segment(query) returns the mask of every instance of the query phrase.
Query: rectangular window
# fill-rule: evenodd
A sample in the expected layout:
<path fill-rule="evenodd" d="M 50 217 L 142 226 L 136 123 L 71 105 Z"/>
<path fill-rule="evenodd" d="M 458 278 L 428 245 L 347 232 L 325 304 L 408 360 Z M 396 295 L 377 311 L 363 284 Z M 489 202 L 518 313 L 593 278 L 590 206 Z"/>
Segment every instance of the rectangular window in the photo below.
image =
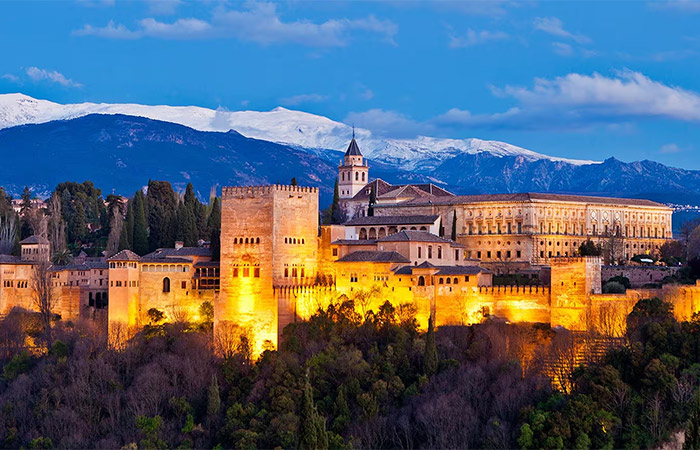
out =
<path fill-rule="evenodd" d="M 289 270 L 290 269 L 286 268 L 284 270 L 284 277 L 287 278 L 289 277 Z"/>
<path fill-rule="evenodd" d="M 187 282 L 185 281 L 181 281 L 181 289 L 187 289 Z"/>
<path fill-rule="evenodd" d="M 506 252 L 506 256 L 507 258 L 511 258 L 511 251 L 509 250 L 507 251 Z"/>
<path fill-rule="evenodd" d="M 233 277 L 235 278 L 239 276 L 239 269 L 237 268 L 233 268 Z"/>
<path fill-rule="evenodd" d="M 502 255 L 501 251 L 497 251 L 497 258 L 498 258 L 500 259 Z"/>
<path fill-rule="evenodd" d="M 480 259 L 481 259 L 482 252 L 481 251 L 477 251 L 477 258 Z"/>
<path fill-rule="evenodd" d="M 244 269 L 243 267 L 243 272 L 242 276 L 245 278 L 250 277 L 250 269 L 249 267 L 245 267 Z"/>
<path fill-rule="evenodd" d="M 333 253 L 332 251 L 333 256 L 338 256 L 338 250 L 337 248 L 333 248 Z"/>
<path fill-rule="evenodd" d="M 511 225 L 510 221 L 507 225 L 507 233 L 510 234 L 511 234 Z"/>
<path fill-rule="evenodd" d="M 518 234 L 521 234 L 522 232 L 522 223 L 520 222 L 518 222 L 517 227 L 518 227 L 517 230 Z"/>
<path fill-rule="evenodd" d="M 260 269 L 261 268 L 258 267 L 254 268 L 254 276 L 255 278 L 259 278 L 260 276 Z"/>
<path fill-rule="evenodd" d="M 543 258 L 544 256 L 544 251 L 540 251 L 540 257 Z"/>
<path fill-rule="evenodd" d="M 517 258 L 521 258 L 521 251 L 519 250 L 516 251 L 516 256 Z"/>
<path fill-rule="evenodd" d="M 296 278 L 298 274 L 297 273 L 297 268 L 292 268 L 292 277 L 295 278 Z"/>
<path fill-rule="evenodd" d="M 455 260 L 458 261 L 459 259 L 459 250 L 455 250 Z"/>
<path fill-rule="evenodd" d="M 430 244 L 428 247 L 428 259 L 432 259 L 432 247 Z"/>
<path fill-rule="evenodd" d="M 465 282 L 469 282 L 469 276 L 465 276 L 464 279 Z"/>
<path fill-rule="evenodd" d="M 442 258 L 442 248 L 443 247 L 439 246 L 437 248 L 437 258 L 440 259 Z"/>
<path fill-rule="evenodd" d="M 487 251 L 487 259 L 490 259 L 491 257 L 491 251 Z"/>
<path fill-rule="evenodd" d="M 417 250 L 418 252 L 418 257 L 419 259 L 422 258 L 422 247 L 419 246 Z"/>

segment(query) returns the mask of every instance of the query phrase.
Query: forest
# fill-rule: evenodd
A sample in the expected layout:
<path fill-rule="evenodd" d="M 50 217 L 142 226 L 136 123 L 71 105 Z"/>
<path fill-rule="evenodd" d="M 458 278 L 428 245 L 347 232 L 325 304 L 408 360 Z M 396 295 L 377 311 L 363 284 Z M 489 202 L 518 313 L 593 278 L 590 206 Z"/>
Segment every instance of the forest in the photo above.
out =
<path fill-rule="evenodd" d="M 245 336 L 227 353 L 216 352 L 210 314 L 204 313 L 200 323 L 163 323 L 155 313 L 150 324 L 121 350 L 108 349 L 100 325 L 89 321 L 54 323 L 52 344 L 41 353 L 35 350 L 48 342 L 36 315 L 17 309 L 0 322 L 0 410 L 0 445 L 4 448 L 238 448 L 525 448 L 651 448 L 684 435 L 686 448 L 700 447 L 700 316 L 679 324 L 674 317 L 671 305 L 656 299 L 640 300 L 629 317 L 625 342 L 611 348 L 598 360 L 576 367 L 567 374 L 567 389 L 553 389 L 547 375 L 547 362 L 572 340 L 566 333 L 540 324 L 510 324 L 493 319 L 471 326 L 442 327 L 419 333 L 412 308 L 408 304 L 395 308 L 389 302 L 361 317 L 350 300 L 329 305 L 305 322 L 292 323 L 284 330 L 279 349 L 252 356 Z M 35 343 L 33 348 L 26 347 L 26 335 Z"/>
<path fill-rule="evenodd" d="M 42 208 L 36 205 L 34 196 L 29 188 L 25 187 L 21 200 L 20 210 L 16 213 L 12 207 L 12 198 L 0 187 L 0 254 L 19 254 L 19 242 L 31 235 L 40 235 L 49 239 L 54 264 L 65 264 L 83 251 L 89 256 L 110 256 L 124 249 L 129 249 L 142 256 L 159 248 L 172 248 L 176 241 L 182 241 L 184 245 L 196 247 L 203 241 L 211 244 L 214 257 L 218 257 L 219 234 L 221 214 L 220 201 L 213 189 L 207 204 L 201 202 L 195 194 L 192 184 L 188 184 L 184 192 L 176 193 L 169 182 L 150 180 L 145 189 L 138 190 L 129 198 L 111 194 L 104 197 L 101 191 L 90 180 L 82 183 L 66 182 L 58 184 Z"/>

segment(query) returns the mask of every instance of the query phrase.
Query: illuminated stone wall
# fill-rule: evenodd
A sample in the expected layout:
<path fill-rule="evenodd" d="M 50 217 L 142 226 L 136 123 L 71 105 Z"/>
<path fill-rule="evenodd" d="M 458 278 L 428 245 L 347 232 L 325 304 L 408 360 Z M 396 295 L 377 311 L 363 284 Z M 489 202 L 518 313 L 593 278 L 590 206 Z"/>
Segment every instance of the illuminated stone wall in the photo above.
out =
<path fill-rule="evenodd" d="M 251 187 L 225 187 L 222 192 L 221 265 L 221 292 L 215 304 L 215 329 L 223 330 L 222 323 L 244 330 L 254 343 L 253 351 L 256 355 L 266 346 L 277 346 L 279 332 L 294 319 L 294 308 L 285 302 L 280 305 L 274 290 L 276 286 L 300 286 L 312 284 L 315 280 L 318 261 L 318 190 L 314 188 L 275 185 Z"/>
<path fill-rule="evenodd" d="M 648 283 L 659 283 L 667 276 L 671 276 L 676 274 L 680 268 L 676 267 L 648 266 L 603 266 L 601 270 L 602 274 L 602 279 L 604 282 L 613 277 L 618 276 L 623 276 L 629 278 L 632 287 L 640 287 Z"/>

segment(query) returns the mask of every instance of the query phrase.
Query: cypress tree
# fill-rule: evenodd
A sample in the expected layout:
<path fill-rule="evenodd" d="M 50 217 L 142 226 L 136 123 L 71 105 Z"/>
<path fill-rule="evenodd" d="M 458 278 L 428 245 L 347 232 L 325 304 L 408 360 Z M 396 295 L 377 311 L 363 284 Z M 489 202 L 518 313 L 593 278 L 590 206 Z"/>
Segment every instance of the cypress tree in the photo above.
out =
<path fill-rule="evenodd" d="M 80 240 L 84 239 L 87 234 L 87 222 L 86 211 L 82 201 L 77 200 L 75 203 L 72 219 L 73 219 L 71 225 L 69 229 L 70 240 L 74 242 Z"/>
<path fill-rule="evenodd" d="M 331 206 L 331 211 L 330 218 L 332 224 L 340 224 L 342 221 L 342 216 L 340 207 L 339 202 L 339 194 L 338 179 L 336 176 L 334 187 L 333 202 Z"/>
<path fill-rule="evenodd" d="M 214 197 L 212 201 L 211 207 L 211 211 L 208 218 L 207 223 L 207 229 L 210 233 L 216 230 L 217 232 L 221 226 L 221 210 L 220 203 L 218 197 Z"/>
<path fill-rule="evenodd" d="M 185 202 L 181 202 L 178 208 L 177 221 L 177 229 L 178 227 L 177 237 L 182 240 L 185 246 L 189 247 L 193 247 L 197 245 L 198 237 L 198 233 L 195 214 L 191 206 L 187 205 Z"/>
<path fill-rule="evenodd" d="M 371 188 L 369 203 L 368 212 L 368 216 L 374 216 L 374 206 L 376 202 L 376 197 L 375 184 L 373 184 Z"/>
<path fill-rule="evenodd" d="M 457 219 L 456 210 L 454 210 L 453 213 L 452 228 L 451 239 L 454 241 L 456 241 L 457 235 Z"/>
<path fill-rule="evenodd" d="M 126 248 L 133 249 L 134 218 L 134 196 L 128 203 L 126 216 L 123 228 L 123 233 L 125 229 L 126 235 Z"/>
<path fill-rule="evenodd" d="M 149 181 L 148 194 L 144 208 L 147 213 L 149 234 L 148 238 L 150 251 L 160 248 L 169 248 L 173 246 L 178 231 L 177 216 L 179 203 L 177 194 L 173 190 L 169 182 L 163 181 Z"/>
<path fill-rule="evenodd" d="M 144 194 L 140 191 L 137 191 L 133 199 L 134 207 L 133 243 L 132 248 L 134 252 L 140 255 L 143 255 L 149 252 L 148 235 L 148 231 L 146 219 Z"/>
<path fill-rule="evenodd" d="M 433 317 L 431 313 L 429 320 L 428 329 L 426 337 L 426 341 L 424 359 L 424 371 L 426 375 L 433 375 L 437 372 L 438 364 L 438 357 L 433 326 Z"/>
<path fill-rule="evenodd" d="M 318 413 L 314 403 L 311 385 L 309 379 L 309 372 L 307 368 L 305 379 L 305 383 L 303 392 L 300 416 L 299 437 L 299 448 L 305 450 L 328 449 L 328 437 L 326 429 L 326 421 L 324 417 Z"/>
<path fill-rule="evenodd" d="M 125 221 L 122 225 L 122 228 L 120 233 L 118 246 L 117 251 L 120 251 L 126 249 L 130 249 L 130 246 L 128 240 L 128 236 L 127 225 Z"/>
<path fill-rule="evenodd" d="M 221 403 L 218 381 L 215 373 L 212 377 L 211 382 L 208 389 L 208 393 L 207 414 L 210 418 L 214 418 L 219 414 Z"/>
<path fill-rule="evenodd" d="M 298 186 L 297 181 L 295 177 L 294 176 L 291 180 L 291 185 L 294 186 Z"/>

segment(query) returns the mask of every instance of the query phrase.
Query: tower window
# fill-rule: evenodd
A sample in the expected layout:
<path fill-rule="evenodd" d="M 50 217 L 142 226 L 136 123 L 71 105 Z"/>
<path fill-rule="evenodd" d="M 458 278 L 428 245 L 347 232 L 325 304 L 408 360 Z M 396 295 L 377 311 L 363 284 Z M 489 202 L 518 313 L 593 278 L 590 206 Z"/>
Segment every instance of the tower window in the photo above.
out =
<path fill-rule="evenodd" d="M 362 181 L 365 181 L 365 174 L 363 171 L 362 176 Z"/>
<path fill-rule="evenodd" d="M 357 171 L 355 174 L 355 180 L 358 181 L 359 179 L 359 174 Z"/>
<path fill-rule="evenodd" d="M 166 276 L 163 280 L 163 292 L 165 293 L 169 293 L 170 291 L 170 279 L 167 277 Z"/>
<path fill-rule="evenodd" d="M 260 276 L 260 269 L 261 268 L 258 267 L 254 268 L 254 276 L 255 278 L 259 278 Z"/>

